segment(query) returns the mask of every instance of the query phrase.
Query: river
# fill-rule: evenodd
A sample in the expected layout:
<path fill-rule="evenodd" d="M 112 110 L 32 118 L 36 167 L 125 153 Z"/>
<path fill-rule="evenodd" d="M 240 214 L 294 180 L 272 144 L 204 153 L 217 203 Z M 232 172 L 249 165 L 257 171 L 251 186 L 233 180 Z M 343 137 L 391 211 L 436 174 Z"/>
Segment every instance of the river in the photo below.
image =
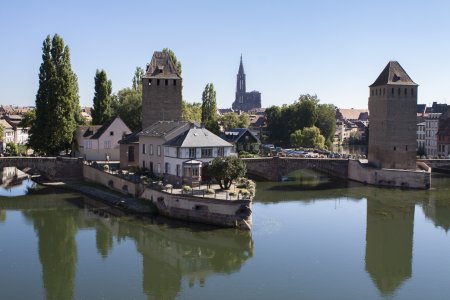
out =
<path fill-rule="evenodd" d="M 370 187 L 355 183 L 334 180 L 307 171 L 294 174 L 291 182 L 259 182 L 253 209 L 254 228 L 251 232 L 190 225 L 158 218 L 139 219 L 110 216 L 94 201 L 81 195 L 32 186 L 25 189 L 26 196 L 0 197 L 0 299 L 7 299 L 384 299 L 447 299 L 450 294 L 450 240 L 448 234 L 450 226 L 450 178 L 433 175 L 433 189 L 428 191 L 410 191 Z"/>

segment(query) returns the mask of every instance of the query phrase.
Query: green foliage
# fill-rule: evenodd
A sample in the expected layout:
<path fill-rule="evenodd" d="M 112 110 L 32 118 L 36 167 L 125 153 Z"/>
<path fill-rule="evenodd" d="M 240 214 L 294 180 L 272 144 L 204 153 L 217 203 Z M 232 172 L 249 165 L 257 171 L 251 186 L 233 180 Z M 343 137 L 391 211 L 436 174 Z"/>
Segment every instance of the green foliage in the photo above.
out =
<path fill-rule="evenodd" d="M 231 185 L 233 180 L 242 177 L 246 174 L 246 167 L 243 161 L 236 157 L 232 156 L 226 157 L 217 157 L 212 160 L 208 167 L 208 171 L 211 176 L 216 179 L 219 184 L 221 189 L 228 189 Z"/>
<path fill-rule="evenodd" d="M 28 128 L 32 127 L 36 119 L 36 110 L 32 109 L 33 110 L 29 110 L 23 114 L 23 117 L 20 123 L 19 122 L 19 127 L 24 128 Z M 4 134 L 0 135 L 3 136 L 3 135 Z"/>
<path fill-rule="evenodd" d="M 319 100 L 316 95 L 300 95 L 299 100 L 290 105 L 284 105 L 280 107 L 274 105 L 266 110 L 266 115 L 269 132 L 269 141 L 276 142 L 283 144 L 288 144 L 290 140 L 294 145 L 299 143 L 291 139 L 291 134 L 300 129 L 315 126 L 319 128 L 328 143 L 332 142 L 335 130 L 335 109 L 333 105 L 329 104 L 319 104 Z"/>
<path fill-rule="evenodd" d="M 249 115 L 245 113 L 240 114 L 240 115 L 234 112 L 228 112 L 230 113 L 226 113 L 220 118 L 220 122 L 225 131 L 226 130 L 227 130 L 235 128 L 248 128 L 250 121 Z"/>
<path fill-rule="evenodd" d="M 182 187 L 182 191 L 186 193 L 189 192 L 193 191 L 192 190 L 192 186 L 191 188 L 189 185 L 183 185 Z"/>
<path fill-rule="evenodd" d="M 255 155 L 251 153 L 244 151 L 240 151 L 238 154 L 240 158 L 253 158 Z"/>
<path fill-rule="evenodd" d="M 0 141 L 3 141 L 3 138 L 5 134 L 5 129 L 2 124 L 1 126 L 0 124 Z"/>
<path fill-rule="evenodd" d="M 136 90 L 132 88 L 125 88 L 118 91 L 119 92 L 112 97 L 112 107 L 113 115 L 119 116 L 130 129 L 133 132 L 141 129 L 142 123 L 142 94 L 140 90 Z"/>
<path fill-rule="evenodd" d="M 290 142 L 293 147 L 297 148 L 303 145 L 303 139 L 302 130 L 300 129 L 297 130 L 290 134 Z"/>
<path fill-rule="evenodd" d="M 189 103 L 183 100 L 182 103 L 182 120 L 201 123 L 202 105 L 201 103 Z"/>
<path fill-rule="evenodd" d="M 111 104 L 112 94 L 112 84 L 111 80 L 108 80 L 106 72 L 103 70 L 98 70 L 97 68 L 96 73 L 94 80 L 95 82 L 95 90 L 93 102 L 92 115 L 92 125 L 102 125 L 111 118 L 112 114 Z"/>
<path fill-rule="evenodd" d="M 144 75 L 145 74 L 143 69 L 140 67 L 136 67 L 136 68 L 132 81 L 132 88 L 137 91 L 141 91 L 142 89 L 142 78 Z"/>
<path fill-rule="evenodd" d="M 310 127 L 307 127 L 302 130 L 302 139 L 301 137 L 302 142 L 302 146 L 308 148 L 324 148 L 325 139 L 318 128 L 314 126 Z"/>
<path fill-rule="evenodd" d="M 168 48 L 164 48 L 163 51 L 164 52 L 168 53 L 175 67 L 178 74 L 179 75 L 181 76 L 182 72 L 182 67 L 181 63 L 177 58 L 172 50 Z"/>
<path fill-rule="evenodd" d="M 39 75 L 39 88 L 36 97 L 36 120 L 30 130 L 29 144 L 37 153 L 51 154 L 55 154 L 71 148 L 77 123 L 82 122 L 81 109 L 79 104 L 78 87 L 77 78 L 71 67 L 70 58 L 70 52 L 68 46 L 65 46 L 63 40 L 59 35 L 55 34 L 52 39 L 48 35 L 43 44 L 43 52 Z"/>
<path fill-rule="evenodd" d="M 19 145 L 13 142 L 8 142 L 6 145 L 5 150 L 5 154 L 9 156 L 13 156 L 26 155 L 27 150 L 25 145 Z"/>

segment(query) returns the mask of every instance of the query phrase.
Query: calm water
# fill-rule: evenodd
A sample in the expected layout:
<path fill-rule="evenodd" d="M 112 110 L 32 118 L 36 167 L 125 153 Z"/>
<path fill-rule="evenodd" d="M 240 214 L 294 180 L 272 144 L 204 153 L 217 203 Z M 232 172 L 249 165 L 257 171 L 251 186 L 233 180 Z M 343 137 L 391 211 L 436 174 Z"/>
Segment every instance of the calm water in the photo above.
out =
<path fill-rule="evenodd" d="M 447 299 L 450 295 L 450 239 L 447 232 L 450 227 L 450 179 L 433 177 L 434 191 L 407 191 L 375 188 L 341 182 L 334 182 L 311 173 L 304 173 L 291 182 L 275 183 L 259 183 L 254 208 L 254 228 L 251 233 L 228 229 L 188 227 L 158 220 L 139 220 L 101 216 L 93 201 L 76 194 L 60 194 L 43 189 L 21 197 L 0 197 L 0 299 L 292 299 Z"/>

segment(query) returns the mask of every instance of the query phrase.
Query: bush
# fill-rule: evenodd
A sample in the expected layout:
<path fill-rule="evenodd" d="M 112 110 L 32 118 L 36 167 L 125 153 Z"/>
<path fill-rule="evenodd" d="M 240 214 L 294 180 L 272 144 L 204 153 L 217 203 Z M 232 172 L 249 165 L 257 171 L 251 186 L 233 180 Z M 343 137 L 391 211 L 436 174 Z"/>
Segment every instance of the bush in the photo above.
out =
<path fill-rule="evenodd" d="M 182 191 L 188 193 L 186 192 L 190 192 L 192 191 L 192 187 L 191 187 L 188 185 L 183 185 L 182 187 Z"/>
<path fill-rule="evenodd" d="M 238 155 L 239 155 L 240 158 L 253 158 L 254 156 L 254 155 L 248 152 L 244 151 L 240 151 Z"/>
<path fill-rule="evenodd" d="M 242 189 L 238 192 L 244 196 L 249 196 L 250 194 L 248 190 L 246 189 Z"/>

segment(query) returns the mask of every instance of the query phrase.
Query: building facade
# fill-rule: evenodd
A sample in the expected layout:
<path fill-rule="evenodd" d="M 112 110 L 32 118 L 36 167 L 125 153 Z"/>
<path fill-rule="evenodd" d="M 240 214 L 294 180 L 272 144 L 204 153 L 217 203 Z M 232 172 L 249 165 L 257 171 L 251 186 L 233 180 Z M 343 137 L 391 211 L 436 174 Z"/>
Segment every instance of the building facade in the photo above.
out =
<path fill-rule="evenodd" d="M 438 154 L 437 139 L 437 134 L 439 126 L 439 119 L 442 114 L 440 113 L 428 113 L 426 117 L 425 118 L 425 152 L 427 156 L 437 156 Z"/>
<path fill-rule="evenodd" d="M 239 70 L 237 75 L 237 79 L 235 100 L 232 105 L 233 110 L 239 110 L 247 112 L 260 108 L 261 108 L 261 93 L 257 91 L 246 92 L 246 76 L 244 70 L 242 59 L 242 54 L 241 56 Z"/>
<path fill-rule="evenodd" d="M 182 104 L 182 78 L 177 72 L 168 52 L 163 52 L 155 51 L 151 61 L 147 66 L 146 72 L 142 79 L 142 128 L 146 128 L 158 121 L 164 121 L 181 120 Z"/>
<path fill-rule="evenodd" d="M 426 134 L 425 129 L 425 122 L 421 122 L 417 124 L 417 150 L 421 150 L 421 149 L 425 150 L 425 138 Z"/>
<path fill-rule="evenodd" d="M 370 123 L 368 159 L 370 164 L 378 168 L 397 169 L 416 169 L 416 148 L 417 118 L 416 120 L 418 86 L 409 76 L 397 61 L 390 61 L 373 84 L 369 87 L 370 91 L 369 101 Z"/>

